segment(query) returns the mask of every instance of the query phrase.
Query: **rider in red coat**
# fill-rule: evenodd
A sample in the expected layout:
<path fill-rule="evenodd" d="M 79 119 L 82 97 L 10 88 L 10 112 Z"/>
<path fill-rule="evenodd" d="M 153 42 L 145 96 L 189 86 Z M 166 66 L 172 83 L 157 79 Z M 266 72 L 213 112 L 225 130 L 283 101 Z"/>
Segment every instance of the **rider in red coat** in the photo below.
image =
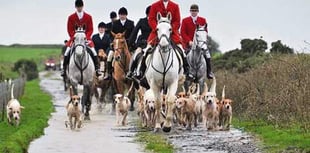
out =
<path fill-rule="evenodd" d="M 64 59 L 63 68 L 64 68 L 61 74 L 61 76 L 65 77 L 66 75 L 66 70 L 67 66 L 69 63 L 70 57 L 69 55 L 74 38 L 75 30 L 76 27 L 81 27 L 79 26 L 85 27 L 86 38 L 88 42 L 87 45 L 87 50 L 88 52 L 91 56 L 95 65 L 96 75 L 100 77 L 101 73 L 99 69 L 99 64 L 96 51 L 95 51 L 93 42 L 92 41 L 91 36 L 93 32 L 93 24 L 91 15 L 90 15 L 83 11 L 83 7 L 84 5 L 83 0 L 76 0 L 75 3 L 75 7 L 77 11 L 69 16 L 68 18 L 67 27 L 67 31 L 70 37 L 70 40 L 66 43 L 67 48 L 64 54 Z"/>
<path fill-rule="evenodd" d="M 190 48 L 193 44 L 193 40 L 195 32 L 197 25 L 204 26 L 205 24 L 205 29 L 207 33 L 208 31 L 207 26 L 207 22 L 205 18 L 198 16 L 199 9 L 198 5 L 194 4 L 192 6 L 191 4 L 190 10 L 191 16 L 187 17 L 182 20 L 181 30 L 181 34 L 183 42 L 183 45 L 185 50 L 189 50 Z M 213 79 L 213 74 L 211 70 L 211 57 L 209 51 L 204 54 L 204 55 L 207 65 L 207 78 L 209 79 Z"/>
<path fill-rule="evenodd" d="M 180 53 L 183 59 L 183 66 L 184 72 L 187 76 L 188 74 L 188 70 L 189 66 L 187 62 L 187 60 L 182 47 L 182 42 L 181 37 L 179 33 L 180 23 L 180 10 L 178 4 L 175 3 L 170 0 L 158 0 L 158 1 L 152 4 L 151 7 L 149 14 L 149 18 L 148 22 L 152 30 L 148 38 L 148 44 L 145 50 L 148 53 L 152 52 L 152 46 L 156 45 L 158 40 L 157 35 L 156 26 L 157 28 L 157 13 L 162 13 L 160 14 L 165 18 L 170 11 L 172 18 L 171 24 L 172 30 L 171 38 L 174 43 L 179 49 L 177 49 Z M 140 78 L 141 78 L 146 68 L 145 61 L 145 60 L 147 56 L 146 54 L 143 58 L 142 62 L 141 67 L 142 74 L 138 74 L 138 76 L 134 76 Z"/>

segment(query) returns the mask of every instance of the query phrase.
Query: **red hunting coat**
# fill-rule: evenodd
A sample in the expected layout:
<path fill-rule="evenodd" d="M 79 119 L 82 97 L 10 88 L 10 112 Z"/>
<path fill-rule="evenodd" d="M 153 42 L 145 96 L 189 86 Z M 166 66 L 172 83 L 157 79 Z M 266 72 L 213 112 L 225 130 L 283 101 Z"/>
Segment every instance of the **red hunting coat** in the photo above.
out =
<path fill-rule="evenodd" d="M 75 13 L 71 14 L 68 18 L 67 27 L 67 31 L 69 35 L 70 39 L 66 45 L 69 46 L 71 46 L 72 43 L 74 38 L 75 31 L 75 27 L 78 26 L 85 26 L 86 37 L 89 42 L 88 46 L 89 45 L 91 47 L 95 46 L 93 45 L 91 37 L 93 32 L 93 24 L 91 15 L 90 15 L 85 12 L 81 20 L 78 17 L 77 13 Z"/>
<path fill-rule="evenodd" d="M 166 10 L 163 1 L 164 0 L 159 0 L 159 1 L 152 4 L 151 7 L 149 14 L 149 19 L 148 21 L 150 26 L 152 30 L 148 38 L 148 43 L 150 43 L 153 45 L 155 45 L 157 41 L 155 41 L 157 38 L 157 34 L 156 30 L 157 24 L 157 13 L 160 12 L 163 17 L 166 17 L 169 11 L 171 13 L 172 19 L 171 24 L 172 28 L 172 32 L 171 39 L 177 44 L 181 43 L 181 39 L 178 29 L 179 31 L 180 25 L 180 11 L 179 6 L 175 3 L 169 0 L 167 7 L 167 9 Z"/>
<path fill-rule="evenodd" d="M 206 25 L 207 23 L 206 19 L 198 16 L 196 20 L 196 23 L 194 23 L 191 16 L 187 17 L 182 20 L 181 30 L 181 34 L 183 42 L 183 45 L 184 49 L 190 48 L 189 47 L 189 42 L 192 41 L 193 41 L 194 35 L 196 28 L 197 24 L 201 26 Z M 206 30 L 208 33 L 207 27 Z"/>

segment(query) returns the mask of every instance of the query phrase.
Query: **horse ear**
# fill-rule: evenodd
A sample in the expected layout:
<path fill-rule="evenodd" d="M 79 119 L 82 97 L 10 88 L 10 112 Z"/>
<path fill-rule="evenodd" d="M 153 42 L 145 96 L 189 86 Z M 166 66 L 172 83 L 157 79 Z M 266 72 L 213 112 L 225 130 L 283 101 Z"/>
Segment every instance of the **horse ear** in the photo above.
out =
<path fill-rule="evenodd" d="M 172 17 L 171 12 L 168 12 L 167 17 L 170 22 L 172 19 Z"/>
<path fill-rule="evenodd" d="M 78 25 L 75 25 L 75 31 L 77 31 L 79 27 Z"/>
<path fill-rule="evenodd" d="M 85 29 L 86 31 L 86 25 L 84 23 L 82 27 L 84 31 Z"/>
<path fill-rule="evenodd" d="M 116 34 L 112 31 L 111 30 L 112 37 L 115 37 Z"/>
<path fill-rule="evenodd" d="M 161 13 L 159 11 L 157 14 L 157 21 L 159 21 L 162 17 Z"/>

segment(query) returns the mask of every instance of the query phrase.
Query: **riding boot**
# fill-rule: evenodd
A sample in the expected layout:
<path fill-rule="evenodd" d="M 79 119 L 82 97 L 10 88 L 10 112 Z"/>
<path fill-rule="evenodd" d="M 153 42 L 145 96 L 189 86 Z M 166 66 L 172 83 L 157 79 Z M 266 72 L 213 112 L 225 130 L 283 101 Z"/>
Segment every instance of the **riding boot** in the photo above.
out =
<path fill-rule="evenodd" d="M 98 59 L 98 56 L 93 56 L 94 65 L 95 67 L 96 75 L 97 77 L 102 75 L 102 72 L 100 71 L 100 67 Z"/>
<path fill-rule="evenodd" d="M 107 74 L 104 78 L 104 80 L 110 80 L 112 77 L 112 62 L 109 62 L 108 60 L 107 65 Z"/>
<path fill-rule="evenodd" d="M 209 79 L 213 79 L 214 75 L 211 68 L 211 58 L 207 58 L 207 55 L 204 54 L 204 57 L 206 61 L 207 67 L 207 78 Z"/>
<path fill-rule="evenodd" d="M 141 55 L 143 55 L 142 57 L 140 69 L 138 73 L 135 77 L 139 79 L 140 79 L 144 76 L 146 69 L 147 65 L 146 67 L 146 59 L 148 56 L 148 55 L 152 53 L 153 49 L 152 45 L 150 45 L 148 44 L 146 48 L 144 53 Z"/>
<path fill-rule="evenodd" d="M 63 67 L 62 72 L 61 70 L 61 75 L 62 77 L 66 77 L 66 70 L 69 63 L 70 57 L 68 56 L 64 56 Z"/>
<path fill-rule="evenodd" d="M 182 57 L 183 65 L 183 67 L 184 73 L 186 77 L 187 78 L 191 80 L 192 79 L 194 79 L 194 76 L 193 75 L 189 73 L 189 69 L 190 67 L 185 54 L 183 50 L 181 45 L 179 44 L 177 45 L 178 49 L 177 49 Z"/>
<path fill-rule="evenodd" d="M 137 67 L 139 61 L 142 55 L 144 54 L 142 50 L 141 52 L 136 55 L 136 57 L 131 60 L 129 66 L 129 70 L 126 75 L 127 80 L 128 79 L 132 79 L 133 76 L 136 76 L 136 74 L 134 74 L 134 72 Z"/>

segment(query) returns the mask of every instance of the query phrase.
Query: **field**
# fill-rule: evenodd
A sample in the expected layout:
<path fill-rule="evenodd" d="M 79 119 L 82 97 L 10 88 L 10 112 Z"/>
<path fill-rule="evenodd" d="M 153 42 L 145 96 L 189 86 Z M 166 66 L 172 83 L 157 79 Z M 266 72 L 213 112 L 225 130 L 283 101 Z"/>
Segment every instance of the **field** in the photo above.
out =
<path fill-rule="evenodd" d="M 17 47 L 0 47 L 0 73 L 2 73 L 4 79 L 5 78 L 11 78 L 11 77 L 15 78 L 18 76 L 17 72 L 12 72 L 11 70 L 14 65 L 14 63 L 20 59 L 30 59 L 35 61 L 39 69 L 39 70 L 43 70 L 44 66 L 44 62 L 47 58 L 51 57 L 55 58 L 59 58 L 60 52 L 61 54 L 61 49 L 59 48 L 37 48 Z"/>

